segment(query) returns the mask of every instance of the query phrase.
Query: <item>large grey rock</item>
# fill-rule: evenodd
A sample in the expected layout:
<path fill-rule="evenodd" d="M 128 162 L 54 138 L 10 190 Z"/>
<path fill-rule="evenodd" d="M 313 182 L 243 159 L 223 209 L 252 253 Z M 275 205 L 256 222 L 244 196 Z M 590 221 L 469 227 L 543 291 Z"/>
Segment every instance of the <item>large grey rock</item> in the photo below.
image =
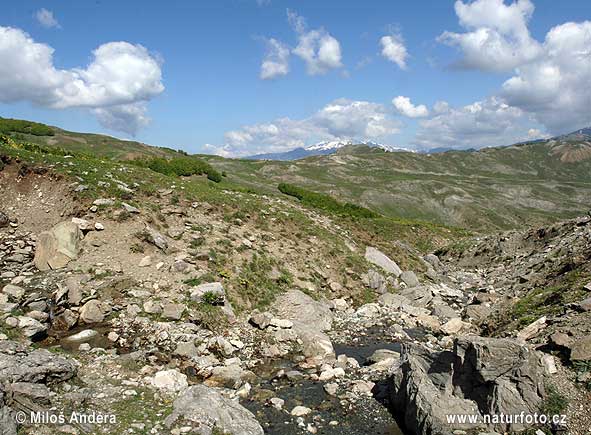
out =
<path fill-rule="evenodd" d="M 321 362 L 327 360 L 334 360 L 335 356 L 333 347 L 329 337 L 324 332 L 330 330 L 332 326 L 333 316 L 328 304 L 313 299 L 304 293 L 298 290 L 293 290 L 278 297 L 275 304 L 275 308 L 280 318 L 290 320 L 293 324 L 292 328 L 302 342 L 302 348 L 304 355 L 308 358 L 317 362 Z"/>
<path fill-rule="evenodd" d="M 401 275 L 402 271 L 396 263 L 376 248 L 372 247 L 367 247 L 365 254 L 365 259 L 369 262 L 383 269 L 384 271 L 397 277 Z"/>
<path fill-rule="evenodd" d="M 74 223 L 66 221 L 58 224 L 49 231 L 43 232 L 37 237 L 36 250 L 34 260 L 35 265 L 38 269 L 43 271 L 65 267 L 70 261 L 77 258 L 80 250 L 80 242 L 82 234 L 78 226 Z"/>
<path fill-rule="evenodd" d="M 44 349 L 38 349 L 31 351 L 31 349 L 24 345 L 13 341 L 0 341 L 0 384 L 5 383 L 26 382 L 51 384 L 51 383 L 64 381 L 74 377 L 77 371 L 78 365 L 75 361 L 54 354 Z"/>
<path fill-rule="evenodd" d="M 405 289 L 400 292 L 401 295 L 409 299 L 411 305 L 417 307 L 424 308 L 428 306 L 433 299 L 431 287 L 427 286 L 419 286 Z"/>
<path fill-rule="evenodd" d="M 409 287 L 415 287 L 419 285 L 419 281 L 415 273 L 411 271 L 405 271 L 400 275 L 400 279 Z"/>
<path fill-rule="evenodd" d="M 99 300 L 93 299 L 84 304 L 80 310 L 80 320 L 87 324 L 96 323 L 100 323 L 104 320 L 107 309 L 106 305 Z"/>
<path fill-rule="evenodd" d="M 451 435 L 454 430 L 473 430 L 480 429 L 501 432 L 514 432 L 524 430 L 525 426 L 518 424 L 498 425 L 450 424 L 446 417 L 452 414 L 477 416 L 498 414 L 513 415 L 523 413 L 532 414 L 538 411 L 544 397 L 543 376 L 540 354 L 510 339 L 495 339 L 469 335 L 458 338 L 455 342 L 453 351 L 433 352 L 421 346 L 409 344 L 403 346 L 400 365 L 393 368 L 391 396 L 393 409 L 411 433 L 426 435 L 431 434 Z"/>
<path fill-rule="evenodd" d="M 182 426 L 193 425 L 199 435 L 211 435 L 215 433 L 222 433 L 236 435 L 263 435 L 264 431 L 251 412 L 241 406 L 238 402 L 225 397 L 217 389 L 208 387 L 204 385 L 196 385 L 188 388 L 174 401 L 172 414 L 165 421 L 165 425 L 169 428 L 177 422 Z"/>
<path fill-rule="evenodd" d="M 18 327 L 24 335 L 32 340 L 36 340 L 43 337 L 47 330 L 47 325 L 31 317 L 25 316 L 18 316 Z"/>
<path fill-rule="evenodd" d="M 298 290 L 291 290 L 277 298 L 274 305 L 279 318 L 291 320 L 293 322 L 312 330 L 327 331 L 332 328 L 333 315 L 328 304 L 313 299 L 304 293 Z"/>

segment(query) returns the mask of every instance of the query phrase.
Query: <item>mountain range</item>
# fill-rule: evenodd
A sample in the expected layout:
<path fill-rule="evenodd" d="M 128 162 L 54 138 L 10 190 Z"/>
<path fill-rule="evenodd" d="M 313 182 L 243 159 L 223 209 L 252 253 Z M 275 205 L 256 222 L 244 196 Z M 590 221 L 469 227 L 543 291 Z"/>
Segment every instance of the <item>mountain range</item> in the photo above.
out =
<path fill-rule="evenodd" d="M 332 154 L 336 152 L 340 149 L 348 146 L 361 145 L 381 149 L 388 152 L 404 151 L 409 152 L 413 150 L 377 143 L 372 141 L 349 139 L 336 139 L 331 141 L 323 141 L 307 147 L 300 147 L 287 151 L 282 152 L 258 154 L 246 157 L 246 159 L 255 160 L 282 160 L 287 161 L 296 160 L 311 156 L 326 155 Z"/>

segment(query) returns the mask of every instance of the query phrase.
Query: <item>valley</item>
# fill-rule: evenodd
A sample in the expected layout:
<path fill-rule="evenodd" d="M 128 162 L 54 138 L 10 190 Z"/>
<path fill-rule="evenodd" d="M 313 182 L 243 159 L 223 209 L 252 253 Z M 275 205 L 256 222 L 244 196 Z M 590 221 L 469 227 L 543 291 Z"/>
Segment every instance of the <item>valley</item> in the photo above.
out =
<path fill-rule="evenodd" d="M 333 154 L 292 161 L 257 161 L 186 154 L 136 143 L 40 129 L 35 136 L 25 130 L 3 132 L 0 145 L 0 426 L 6 435 L 101 434 L 280 434 L 430 434 L 551 433 L 588 434 L 591 429 L 591 341 L 591 243 L 589 135 L 584 132 L 544 141 L 490 149 L 429 154 L 390 152 L 362 146 L 344 146 Z M 15 414 L 48 411 L 115 414 L 116 423 L 16 424 Z M 565 416 L 566 424 L 483 424 L 484 415 L 522 413 Z M 475 415 L 479 424 L 449 424 L 448 415 Z"/>

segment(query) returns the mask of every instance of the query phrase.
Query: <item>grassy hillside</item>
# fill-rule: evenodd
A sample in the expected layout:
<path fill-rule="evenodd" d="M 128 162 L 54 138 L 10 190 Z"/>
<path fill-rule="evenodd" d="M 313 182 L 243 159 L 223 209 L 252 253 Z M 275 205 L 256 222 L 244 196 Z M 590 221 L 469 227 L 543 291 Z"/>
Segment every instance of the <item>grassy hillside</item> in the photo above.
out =
<path fill-rule="evenodd" d="M 72 152 L 89 153 L 106 158 L 126 160 L 150 157 L 169 157 L 178 156 L 185 153 L 171 149 L 156 147 L 133 141 L 123 140 L 104 135 L 72 132 L 55 127 L 29 121 L 0 118 L 0 134 L 8 135 L 14 139 L 49 147 L 61 148 Z"/>
<path fill-rule="evenodd" d="M 344 203 L 351 203 L 388 217 L 404 220 L 430 222 L 482 231 L 542 224 L 583 214 L 591 208 L 591 137 L 586 129 L 554 139 L 475 151 L 453 151 L 435 154 L 419 154 L 407 152 L 388 153 L 378 149 L 361 146 L 346 147 L 331 155 L 310 157 L 295 161 L 259 161 L 223 158 L 209 155 L 187 156 L 182 152 L 101 135 L 70 132 L 38 123 L 0 118 L 0 132 L 16 141 L 37 144 L 43 147 L 118 161 L 142 160 L 140 165 L 168 175 L 206 174 L 215 181 L 221 181 L 221 174 L 226 174 L 224 184 L 279 195 L 278 184 L 284 183 L 310 191 L 329 195 Z M 180 159 L 172 165 L 163 160 Z"/>
<path fill-rule="evenodd" d="M 502 229 L 549 222 L 586 213 L 591 206 L 591 144 L 586 135 L 578 139 L 569 138 L 473 151 L 453 151 L 439 154 L 389 153 L 366 147 L 345 148 L 333 155 L 312 157 L 292 162 L 232 160 L 209 156 L 201 156 L 228 174 L 230 180 L 262 189 L 274 189 L 278 183 L 291 183 L 310 190 L 329 194 L 343 201 L 352 202 L 388 216 L 422 220 L 477 229 Z"/>

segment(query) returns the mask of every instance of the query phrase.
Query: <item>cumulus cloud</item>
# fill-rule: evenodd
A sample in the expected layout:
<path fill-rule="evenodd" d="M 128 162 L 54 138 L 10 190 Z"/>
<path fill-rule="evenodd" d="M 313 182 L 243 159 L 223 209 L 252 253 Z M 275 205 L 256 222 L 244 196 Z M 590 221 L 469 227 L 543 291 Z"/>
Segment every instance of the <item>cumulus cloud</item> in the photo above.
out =
<path fill-rule="evenodd" d="M 532 115 L 554 133 L 561 133 L 591 125 L 591 114 L 589 110 L 591 103 L 591 20 L 580 23 L 566 23 L 552 28 L 546 36 L 543 46 L 544 55 L 535 61 L 522 66 L 517 70 L 515 75 L 504 83 L 501 94 L 509 104 L 519 107 Z"/>
<path fill-rule="evenodd" d="M 404 41 L 400 35 L 396 34 L 392 35 L 383 36 L 380 40 L 380 42 L 382 49 L 381 53 L 383 57 L 396 64 L 403 70 L 407 68 L 406 59 L 407 61 L 408 54 L 407 50 L 404 44 Z"/>
<path fill-rule="evenodd" d="M 458 65 L 466 68 L 497 72 L 509 71 L 539 56 L 541 52 L 540 44 L 531 37 L 527 24 L 533 13 L 535 7 L 530 0 L 519 0 L 506 6 L 503 0 L 478 0 L 467 4 L 459 0 L 455 1 L 455 10 L 461 26 L 468 31 L 464 33 L 445 32 L 439 36 L 438 40 L 448 45 L 458 47 L 464 55 Z"/>
<path fill-rule="evenodd" d="M 267 53 L 261 65 L 260 78 L 264 80 L 273 79 L 282 76 L 287 75 L 289 71 L 289 62 L 290 50 L 288 46 L 275 39 L 271 38 L 266 41 L 267 45 Z"/>
<path fill-rule="evenodd" d="M 36 12 L 34 16 L 41 25 L 46 28 L 61 28 L 60 24 L 54 16 L 52 11 L 42 8 Z"/>
<path fill-rule="evenodd" d="M 478 0 L 467 4 L 459 0 L 454 4 L 460 24 L 469 31 L 461 34 L 445 32 L 438 40 L 459 47 L 463 53 L 462 66 L 495 72 L 512 71 L 514 75 L 506 80 L 497 96 L 507 103 L 527 113 L 554 134 L 562 133 L 591 125 L 591 85 L 591 21 L 565 23 L 554 27 L 547 34 L 543 43 L 531 38 L 528 23 L 535 8 L 530 0 L 519 0 L 508 5 L 502 0 Z"/>
<path fill-rule="evenodd" d="M 298 35 L 298 44 L 292 52 L 306 62 L 308 75 L 319 75 L 327 73 L 329 70 L 342 67 L 342 61 L 341 49 L 339 41 L 322 28 L 314 30 L 308 30 L 305 19 L 294 12 L 288 10 L 288 21 Z"/>
<path fill-rule="evenodd" d="M 438 147 L 463 148 L 479 148 L 487 146 L 495 146 L 506 145 L 528 139 L 528 131 L 537 125 L 519 108 L 510 106 L 498 98 L 493 97 L 454 109 L 442 101 L 437 106 L 435 113 L 431 118 L 421 121 L 414 143 L 418 148 L 427 149 Z"/>
<path fill-rule="evenodd" d="M 383 105 L 365 101 L 357 101 L 345 99 L 338 99 L 326 105 L 308 118 L 295 120 L 288 118 L 281 118 L 269 123 L 263 123 L 245 126 L 237 130 L 230 131 L 225 134 L 225 144 L 220 146 L 209 144 L 204 148 L 208 151 L 225 156 L 239 156 L 250 155 L 265 152 L 276 152 L 288 150 L 322 140 L 353 138 L 370 139 L 378 140 L 398 132 L 401 125 Z"/>
<path fill-rule="evenodd" d="M 135 45 L 125 42 L 112 42 L 101 45 L 94 51 L 92 60 L 86 68 L 59 69 L 54 66 L 53 59 L 54 50 L 48 45 L 36 42 L 27 34 L 18 28 L 0 27 L 0 75 L 0 101 L 7 103 L 19 101 L 28 101 L 34 104 L 55 109 L 76 108 L 84 108 L 92 110 L 105 127 L 133 134 L 147 123 L 146 110 L 146 103 L 164 91 L 159 63 L 142 45 Z"/>
<path fill-rule="evenodd" d="M 425 117 L 429 115 L 429 111 L 425 105 L 413 105 L 410 98 L 402 96 L 397 96 L 392 100 L 392 104 L 393 104 L 398 113 L 404 116 L 412 118 L 416 118 Z"/>

